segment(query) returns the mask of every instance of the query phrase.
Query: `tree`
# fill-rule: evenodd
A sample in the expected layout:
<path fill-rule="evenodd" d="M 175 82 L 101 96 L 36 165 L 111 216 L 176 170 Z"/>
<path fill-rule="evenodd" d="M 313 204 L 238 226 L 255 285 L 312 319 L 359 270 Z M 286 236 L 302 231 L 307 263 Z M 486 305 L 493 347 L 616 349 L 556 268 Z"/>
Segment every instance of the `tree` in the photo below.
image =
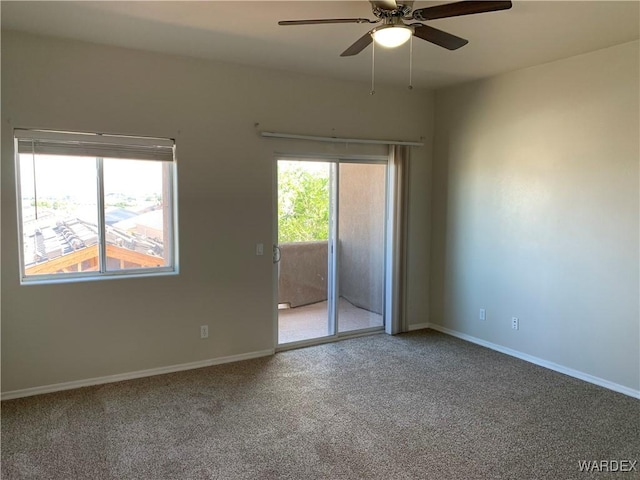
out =
<path fill-rule="evenodd" d="M 329 231 L 329 169 L 308 168 L 297 162 L 286 163 L 282 161 L 278 168 L 278 189 L 279 243 L 327 240 Z"/>

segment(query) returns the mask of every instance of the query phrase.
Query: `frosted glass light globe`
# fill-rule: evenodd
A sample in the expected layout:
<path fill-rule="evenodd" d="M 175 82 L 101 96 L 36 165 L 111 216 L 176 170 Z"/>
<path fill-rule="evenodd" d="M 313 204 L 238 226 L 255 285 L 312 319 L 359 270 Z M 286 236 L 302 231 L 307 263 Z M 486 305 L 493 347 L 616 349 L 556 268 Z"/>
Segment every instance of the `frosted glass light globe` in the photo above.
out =
<path fill-rule="evenodd" d="M 409 40 L 413 32 L 411 28 L 406 26 L 389 26 L 380 28 L 374 31 L 373 36 L 375 42 L 384 47 L 391 48 L 397 47 L 403 44 Z"/>

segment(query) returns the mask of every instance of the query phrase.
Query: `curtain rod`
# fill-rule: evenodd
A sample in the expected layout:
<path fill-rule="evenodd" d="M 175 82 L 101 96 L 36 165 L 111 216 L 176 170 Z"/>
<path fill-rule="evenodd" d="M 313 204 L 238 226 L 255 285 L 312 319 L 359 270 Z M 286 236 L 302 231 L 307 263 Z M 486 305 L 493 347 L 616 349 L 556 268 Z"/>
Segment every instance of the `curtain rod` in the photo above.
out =
<path fill-rule="evenodd" d="M 326 142 L 341 143 L 368 144 L 398 145 L 411 146 L 415 146 L 419 147 L 424 146 L 424 143 L 418 142 L 399 141 L 387 140 L 350 139 L 335 137 L 325 137 L 290 134 L 264 131 L 260 134 L 265 137 L 306 140 Z"/>

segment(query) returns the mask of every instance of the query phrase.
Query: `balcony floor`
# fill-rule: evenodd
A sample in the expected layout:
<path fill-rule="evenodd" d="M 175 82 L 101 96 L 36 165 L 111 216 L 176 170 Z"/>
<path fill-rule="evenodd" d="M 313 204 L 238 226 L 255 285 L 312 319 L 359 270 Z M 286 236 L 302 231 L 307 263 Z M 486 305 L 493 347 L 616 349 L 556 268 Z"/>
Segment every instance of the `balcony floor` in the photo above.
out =
<path fill-rule="evenodd" d="M 282 309 L 278 311 L 279 330 L 278 335 L 278 343 L 281 344 L 327 336 L 328 317 L 327 312 L 328 305 L 327 301 L 317 303 L 289 309 Z M 383 326 L 383 319 L 382 315 L 357 307 L 341 297 L 338 306 L 338 315 L 339 331 L 343 332 Z"/>

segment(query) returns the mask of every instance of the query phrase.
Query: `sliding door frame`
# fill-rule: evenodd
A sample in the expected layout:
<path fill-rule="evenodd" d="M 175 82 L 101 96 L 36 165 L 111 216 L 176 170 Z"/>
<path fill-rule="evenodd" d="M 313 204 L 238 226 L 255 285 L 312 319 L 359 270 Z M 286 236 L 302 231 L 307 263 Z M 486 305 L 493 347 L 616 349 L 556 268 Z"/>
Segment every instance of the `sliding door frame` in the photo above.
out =
<path fill-rule="evenodd" d="M 274 257 L 279 233 L 278 203 L 279 199 L 278 161 L 292 161 L 330 163 L 332 183 L 330 190 L 330 221 L 335 224 L 329 227 L 329 249 L 328 254 L 330 261 L 328 272 L 330 283 L 328 287 L 328 335 L 311 339 L 307 339 L 283 344 L 279 344 L 278 301 L 279 278 L 278 274 L 279 268 L 274 258 L 273 272 L 273 296 L 274 306 L 273 311 L 274 339 L 275 351 L 282 351 L 320 344 L 329 343 L 348 338 L 352 338 L 385 332 L 386 324 L 391 321 L 387 313 L 393 310 L 389 304 L 393 299 L 387 291 L 391 273 L 388 269 L 391 261 L 388 257 L 391 253 L 388 248 L 390 244 L 389 229 L 392 221 L 390 204 L 392 197 L 390 175 L 391 162 L 388 155 L 342 155 L 274 153 L 272 179 L 273 191 L 272 200 Z M 383 326 L 373 327 L 344 332 L 340 332 L 338 310 L 339 278 L 338 272 L 339 242 L 339 193 L 340 179 L 339 168 L 341 164 L 376 164 L 385 166 L 385 204 L 384 219 L 385 229 L 383 248 L 384 252 L 383 289 Z"/>

